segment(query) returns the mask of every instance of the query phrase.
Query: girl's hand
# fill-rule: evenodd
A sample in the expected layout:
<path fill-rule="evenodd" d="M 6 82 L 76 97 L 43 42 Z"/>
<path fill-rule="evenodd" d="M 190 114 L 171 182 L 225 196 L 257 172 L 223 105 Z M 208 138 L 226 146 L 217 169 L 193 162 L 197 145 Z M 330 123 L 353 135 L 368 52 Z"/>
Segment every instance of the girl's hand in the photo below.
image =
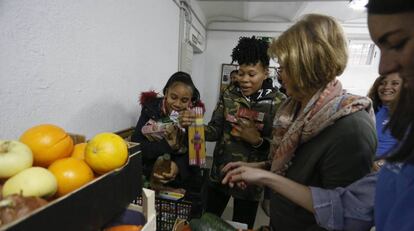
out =
<path fill-rule="evenodd" d="M 384 164 L 385 162 L 386 161 L 382 159 L 380 160 L 374 161 L 372 168 L 373 172 L 376 172 L 380 170 Z"/>
<path fill-rule="evenodd" d="M 178 129 L 180 129 L 173 125 L 167 127 L 164 136 L 165 134 L 165 138 L 168 143 L 173 150 L 178 150 L 179 148 L 179 146 Z"/>
<path fill-rule="evenodd" d="M 164 173 L 162 174 L 164 178 L 168 181 L 171 181 L 175 179 L 179 172 L 179 169 L 177 165 L 174 161 L 171 161 L 170 169 L 171 169 L 169 173 Z"/>
<path fill-rule="evenodd" d="M 179 172 L 179 169 L 177 165 L 174 161 L 171 161 L 170 170 L 171 168 L 170 172 L 165 172 L 161 174 L 153 173 L 153 177 L 157 179 L 157 181 L 158 181 L 164 184 L 169 182 L 175 179 Z"/>
<path fill-rule="evenodd" d="M 254 146 L 256 146 L 260 144 L 263 140 L 254 122 L 254 121 L 242 118 L 238 118 L 238 123 L 233 125 L 233 130 L 231 134 L 236 137 L 238 137 Z"/>
<path fill-rule="evenodd" d="M 179 120 L 180 126 L 186 128 L 192 124 L 195 120 L 195 113 L 188 109 L 181 111 L 179 115 Z"/>

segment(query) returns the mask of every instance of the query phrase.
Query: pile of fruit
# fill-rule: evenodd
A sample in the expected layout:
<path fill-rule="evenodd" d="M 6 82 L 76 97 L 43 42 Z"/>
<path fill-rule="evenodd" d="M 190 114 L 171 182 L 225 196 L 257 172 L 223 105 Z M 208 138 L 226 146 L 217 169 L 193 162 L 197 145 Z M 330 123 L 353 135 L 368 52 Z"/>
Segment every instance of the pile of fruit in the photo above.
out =
<path fill-rule="evenodd" d="M 46 204 L 51 200 L 66 195 L 91 181 L 98 175 L 111 171 L 124 165 L 128 157 L 127 145 L 121 137 L 112 133 L 102 133 L 97 135 L 87 143 L 74 144 L 72 138 L 60 127 L 48 124 L 33 127 L 24 132 L 19 140 L 0 140 L 0 226 L 19 218 Z"/>

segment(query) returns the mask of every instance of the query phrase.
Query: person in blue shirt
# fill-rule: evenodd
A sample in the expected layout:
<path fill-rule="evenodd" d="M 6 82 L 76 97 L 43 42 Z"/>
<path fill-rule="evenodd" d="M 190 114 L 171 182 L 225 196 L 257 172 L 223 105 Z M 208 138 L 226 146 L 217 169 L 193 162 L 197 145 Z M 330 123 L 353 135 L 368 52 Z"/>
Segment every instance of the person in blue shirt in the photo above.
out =
<path fill-rule="evenodd" d="M 400 144 L 387 157 L 387 161 L 378 174 L 378 180 L 376 186 L 376 191 L 374 208 L 376 230 L 381 231 L 396 230 L 403 231 L 414 230 L 414 131 L 413 127 L 414 121 L 414 1 L 410 0 L 370 0 L 368 7 L 368 24 L 371 37 L 381 51 L 381 55 L 379 67 L 379 75 L 387 75 L 393 73 L 398 73 L 402 79 L 403 83 L 398 101 L 388 124 L 390 128 L 392 136 L 399 140 Z"/>
<path fill-rule="evenodd" d="M 397 98 L 401 89 L 402 84 L 402 80 L 398 73 L 393 73 L 385 76 L 379 76 L 375 81 L 369 92 L 368 96 L 373 102 L 373 107 L 375 112 L 376 120 L 376 127 L 378 139 L 378 143 L 376 153 L 376 158 L 380 158 L 385 156 L 388 152 L 395 148 L 396 144 L 398 143 L 397 139 L 392 136 L 389 128 L 386 127 L 389 121 L 391 112 L 392 111 L 393 103 Z"/>
<path fill-rule="evenodd" d="M 400 94 L 388 124 L 392 136 L 396 138 L 399 142 L 398 146 L 386 156 L 386 162 L 378 174 L 370 174 L 345 188 L 338 188 L 331 190 L 304 186 L 282 176 L 264 170 L 235 163 L 229 163 L 223 170 L 228 172 L 221 183 L 242 187 L 248 184 L 266 185 L 296 204 L 313 213 L 318 224 L 328 230 L 369 230 L 375 221 L 376 231 L 414 231 L 414 131 L 413 127 L 414 121 L 414 0 L 370 0 L 367 6 L 368 12 L 368 26 L 372 39 L 381 50 L 379 72 L 382 76 L 397 72 L 403 81 Z"/>

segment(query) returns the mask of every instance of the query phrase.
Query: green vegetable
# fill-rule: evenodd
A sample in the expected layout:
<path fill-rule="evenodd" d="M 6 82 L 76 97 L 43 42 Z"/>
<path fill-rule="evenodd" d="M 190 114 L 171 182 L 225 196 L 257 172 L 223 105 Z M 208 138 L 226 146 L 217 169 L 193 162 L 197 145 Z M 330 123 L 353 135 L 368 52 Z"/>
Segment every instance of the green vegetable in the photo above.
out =
<path fill-rule="evenodd" d="M 206 230 L 206 231 L 210 230 L 206 223 L 201 221 L 200 219 L 193 219 L 189 222 L 191 229 L 191 231 L 199 231 Z"/>
<path fill-rule="evenodd" d="M 210 213 L 204 213 L 200 219 L 191 219 L 190 224 L 192 231 L 236 231 L 236 229 L 229 224 L 227 222 L 215 215 Z"/>

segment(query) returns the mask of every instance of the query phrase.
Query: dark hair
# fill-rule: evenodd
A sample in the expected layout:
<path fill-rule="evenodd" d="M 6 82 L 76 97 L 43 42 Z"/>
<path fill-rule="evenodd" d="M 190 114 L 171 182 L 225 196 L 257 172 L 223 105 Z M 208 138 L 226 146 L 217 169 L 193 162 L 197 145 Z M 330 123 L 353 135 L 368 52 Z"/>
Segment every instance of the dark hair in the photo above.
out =
<path fill-rule="evenodd" d="M 174 83 L 179 82 L 189 86 L 192 90 L 192 97 L 191 99 L 192 103 L 198 103 L 196 102 L 200 101 L 200 94 L 198 90 L 195 86 L 190 75 L 188 73 L 179 71 L 175 73 L 168 79 L 168 80 L 166 84 L 163 89 L 163 94 L 165 95 L 168 88 L 172 86 Z"/>
<path fill-rule="evenodd" d="M 393 155 L 388 158 L 389 161 L 394 162 L 408 161 L 414 164 L 414 128 L 413 130 L 414 122 L 414 92 L 413 90 L 403 86 L 401 89 L 398 102 L 393 112 L 390 120 L 387 126 L 390 128 L 392 136 L 402 142 L 399 147 Z"/>
<path fill-rule="evenodd" d="M 246 37 L 240 37 L 237 46 L 233 50 L 231 55 L 232 59 L 232 64 L 235 60 L 239 65 L 247 64 L 248 65 L 256 65 L 259 61 L 266 69 L 269 65 L 270 58 L 267 52 L 269 45 L 268 41 L 263 38 L 259 39 L 254 36 L 250 37 L 252 38 Z"/>
<path fill-rule="evenodd" d="M 414 1 L 412 0 L 369 0 L 368 4 L 366 6 L 369 14 L 390 14 L 407 12 L 414 11 Z"/>
<path fill-rule="evenodd" d="M 386 76 L 380 76 L 378 77 L 377 77 L 369 91 L 368 95 L 367 96 L 372 100 L 373 104 L 373 108 L 376 114 L 376 111 L 377 113 L 379 109 L 382 105 L 382 102 L 379 97 L 378 92 L 378 88 L 380 85 L 382 80 L 384 80 Z"/>
<path fill-rule="evenodd" d="M 413 127 L 414 121 L 414 90 L 403 86 L 401 89 L 398 102 L 396 102 L 396 106 L 392 114 L 389 122 L 387 126 L 390 128 L 392 136 L 400 141 L 400 145 L 387 160 L 393 162 L 399 162 L 406 161 L 414 163 L 414 131 Z M 410 12 L 414 11 L 414 0 L 369 0 L 367 7 L 369 14 L 392 14 Z"/>
<path fill-rule="evenodd" d="M 233 73 L 236 73 L 237 75 L 238 71 L 236 68 L 234 71 L 233 69 L 230 73 L 230 77 Z"/>

